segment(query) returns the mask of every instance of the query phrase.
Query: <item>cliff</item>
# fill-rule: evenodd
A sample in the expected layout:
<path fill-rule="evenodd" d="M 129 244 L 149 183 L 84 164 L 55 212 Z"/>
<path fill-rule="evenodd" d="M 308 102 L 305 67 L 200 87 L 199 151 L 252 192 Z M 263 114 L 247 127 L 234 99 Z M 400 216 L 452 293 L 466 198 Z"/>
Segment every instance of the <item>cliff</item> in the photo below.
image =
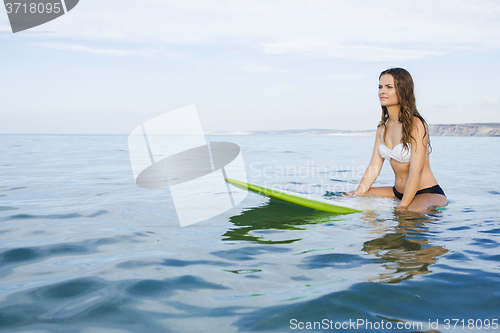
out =
<path fill-rule="evenodd" d="M 500 136 L 500 123 L 470 123 L 468 124 L 446 124 L 430 125 L 429 132 L 431 136 Z M 375 135 L 376 131 L 372 130 L 346 130 L 324 129 L 294 129 L 290 130 L 260 131 L 219 132 L 205 132 L 205 134 L 220 135 L 322 135 L 345 136 L 364 136 Z"/>
<path fill-rule="evenodd" d="M 430 125 L 429 132 L 431 136 L 500 136 L 500 123 L 470 123 L 468 124 L 446 124 Z"/>

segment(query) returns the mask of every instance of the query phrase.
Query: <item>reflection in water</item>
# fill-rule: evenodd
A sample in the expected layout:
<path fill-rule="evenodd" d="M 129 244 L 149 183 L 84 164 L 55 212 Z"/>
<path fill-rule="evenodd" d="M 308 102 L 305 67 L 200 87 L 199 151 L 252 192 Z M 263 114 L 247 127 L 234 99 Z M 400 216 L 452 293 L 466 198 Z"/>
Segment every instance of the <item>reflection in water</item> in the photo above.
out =
<path fill-rule="evenodd" d="M 318 211 L 274 199 L 270 199 L 268 203 L 262 206 L 249 209 L 241 214 L 230 218 L 230 220 L 236 227 L 229 229 L 226 233 L 222 235 L 224 241 L 248 241 L 263 244 L 289 244 L 301 240 L 302 238 L 289 239 L 285 240 L 267 240 L 261 236 L 257 236 L 251 233 L 258 232 L 267 236 L 280 232 L 279 230 L 306 230 L 305 225 L 329 223 L 329 222 L 338 221 L 336 214 Z"/>
<path fill-rule="evenodd" d="M 394 211 L 380 214 L 380 212 L 364 212 L 360 217 L 370 228 L 371 232 L 381 236 L 365 242 L 362 249 L 365 253 L 376 256 L 375 262 L 386 268 L 388 272 L 368 280 L 373 282 L 396 283 L 409 279 L 416 275 L 430 273 L 429 266 L 436 263 L 438 257 L 448 252 L 443 246 L 433 246 L 429 240 L 429 231 L 428 224 L 439 220 L 439 215 L 425 215 L 404 211 Z M 290 234 L 284 231 L 291 230 L 306 230 L 308 225 L 331 223 L 343 219 L 340 215 L 312 210 L 307 208 L 273 199 L 271 199 L 267 204 L 247 210 L 240 215 L 231 217 L 230 221 L 235 225 L 222 235 L 223 241 L 245 241 L 262 244 L 288 244 L 303 240 L 301 238 L 282 239 Z M 357 255 L 335 253 L 313 257 L 309 257 L 301 264 L 311 268 L 317 268 L 334 267 L 339 270 L 340 264 L 345 264 L 342 258 L 349 256 L 362 258 Z M 394 220 L 397 224 L 388 229 L 385 221 Z M 302 253 L 311 252 L 310 248 Z"/>
<path fill-rule="evenodd" d="M 404 280 L 412 278 L 414 275 L 430 273 L 431 272 L 428 267 L 436 262 L 438 257 L 449 251 L 441 246 L 432 246 L 427 237 L 428 229 L 425 223 L 438 221 L 437 215 L 423 215 L 415 213 L 394 211 L 394 220 L 398 222 L 393 232 L 386 234 L 382 237 L 371 240 L 364 243 L 363 250 L 369 254 L 373 254 L 381 259 L 376 261 L 393 272 L 384 274 L 373 280 L 388 283 L 398 283 Z"/>

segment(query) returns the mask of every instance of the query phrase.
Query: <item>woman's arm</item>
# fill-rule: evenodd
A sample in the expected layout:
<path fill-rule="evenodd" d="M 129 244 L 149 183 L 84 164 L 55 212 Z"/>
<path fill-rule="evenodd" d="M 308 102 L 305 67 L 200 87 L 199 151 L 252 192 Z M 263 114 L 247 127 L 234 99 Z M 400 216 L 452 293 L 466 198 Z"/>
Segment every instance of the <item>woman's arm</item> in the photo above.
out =
<path fill-rule="evenodd" d="M 379 175 L 383 165 L 384 159 L 380 155 L 379 150 L 379 146 L 381 141 L 381 137 L 383 126 L 379 126 L 376 133 L 375 142 L 370 163 L 363 176 L 357 188 L 354 192 L 355 195 L 362 195 L 366 193 L 370 188 Z"/>
<path fill-rule="evenodd" d="M 419 187 L 426 157 L 428 137 L 427 134 L 424 138 L 425 131 L 424 124 L 417 118 L 415 118 L 415 124 L 412 133 L 413 138 L 415 138 L 411 145 L 411 155 L 409 175 L 405 188 L 402 200 L 401 201 L 399 207 L 404 209 L 408 207 L 414 198 Z"/>

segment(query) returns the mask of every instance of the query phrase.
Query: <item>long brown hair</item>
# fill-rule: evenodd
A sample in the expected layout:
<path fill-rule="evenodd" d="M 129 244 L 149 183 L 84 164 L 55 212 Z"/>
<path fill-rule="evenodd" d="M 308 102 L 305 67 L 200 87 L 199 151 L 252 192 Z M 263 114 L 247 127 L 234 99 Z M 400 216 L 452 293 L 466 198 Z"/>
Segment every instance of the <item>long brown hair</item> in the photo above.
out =
<path fill-rule="evenodd" d="M 428 133 L 428 125 L 424 118 L 421 116 L 416 107 L 416 101 L 414 93 L 414 84 L 410 73 L 406 70 L 402 68 L 390 68 L 382 72 L 379 77 L 379 81 L 382 75 L 388 74 L 392 76 L 394 80 L 394 84 L 400 105 L 399 120 L 402 124 L 402 144 L 405 150 L 409 150 L 409 145 L 411 144 L 411 140 L 416 141 L 411 134 L 414 123 L 414 117 L 417 117 L 424 124 L 424 141 Z M 384 132 L 386 132 L 386 124 L 389 119 L 389 115 L 386 106 L 382 106 L 382 113 L 380 125 L 384 126 Z M 430 150 L 430 139 L 427 137 L 427 146 Z M 384 143 L 385 141 L 385 134 L 384 136 Z"/>

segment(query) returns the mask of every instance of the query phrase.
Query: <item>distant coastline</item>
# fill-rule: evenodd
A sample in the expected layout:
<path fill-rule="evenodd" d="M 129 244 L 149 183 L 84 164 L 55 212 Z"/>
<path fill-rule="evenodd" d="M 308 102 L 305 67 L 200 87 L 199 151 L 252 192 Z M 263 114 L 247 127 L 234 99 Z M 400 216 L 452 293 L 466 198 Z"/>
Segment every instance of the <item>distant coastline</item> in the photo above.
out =
<path fill-rule="evenodd" d="M 318 135 L 341 136 L 367 136 L 374 135 L 377 131 L 369 130 L 353 131 L 349 130 L 345 131 L 345 130 L 316 129 L 315 129 L 294 129 L 290 130 L 263 131 L 244 131 L 222 132 L 205 132 L 205 134 L 212 135 Z"/>
<path fill-rule="evenodd" d="M 500 136 L 500 123 L 468 123 L 466 124 L 442 124 L 430 125 L 429 131 L 431 136 Z M 267 131 L 242 131 L 220 132 L 206 132 L 207 135 L 318 135 L 341 136 L 373 136 L 377 132 L 373 130 L 361 130 L 357 131 L 345 130 L 323 129 L 293 129 L 291 130 Z"/>
<path fill-rule="evenodd" d="M 443 124 L 431 125 L 429 130 L 431 136 L 500 136 L 500 123 L 469 123 L 467 124 Z"/>

